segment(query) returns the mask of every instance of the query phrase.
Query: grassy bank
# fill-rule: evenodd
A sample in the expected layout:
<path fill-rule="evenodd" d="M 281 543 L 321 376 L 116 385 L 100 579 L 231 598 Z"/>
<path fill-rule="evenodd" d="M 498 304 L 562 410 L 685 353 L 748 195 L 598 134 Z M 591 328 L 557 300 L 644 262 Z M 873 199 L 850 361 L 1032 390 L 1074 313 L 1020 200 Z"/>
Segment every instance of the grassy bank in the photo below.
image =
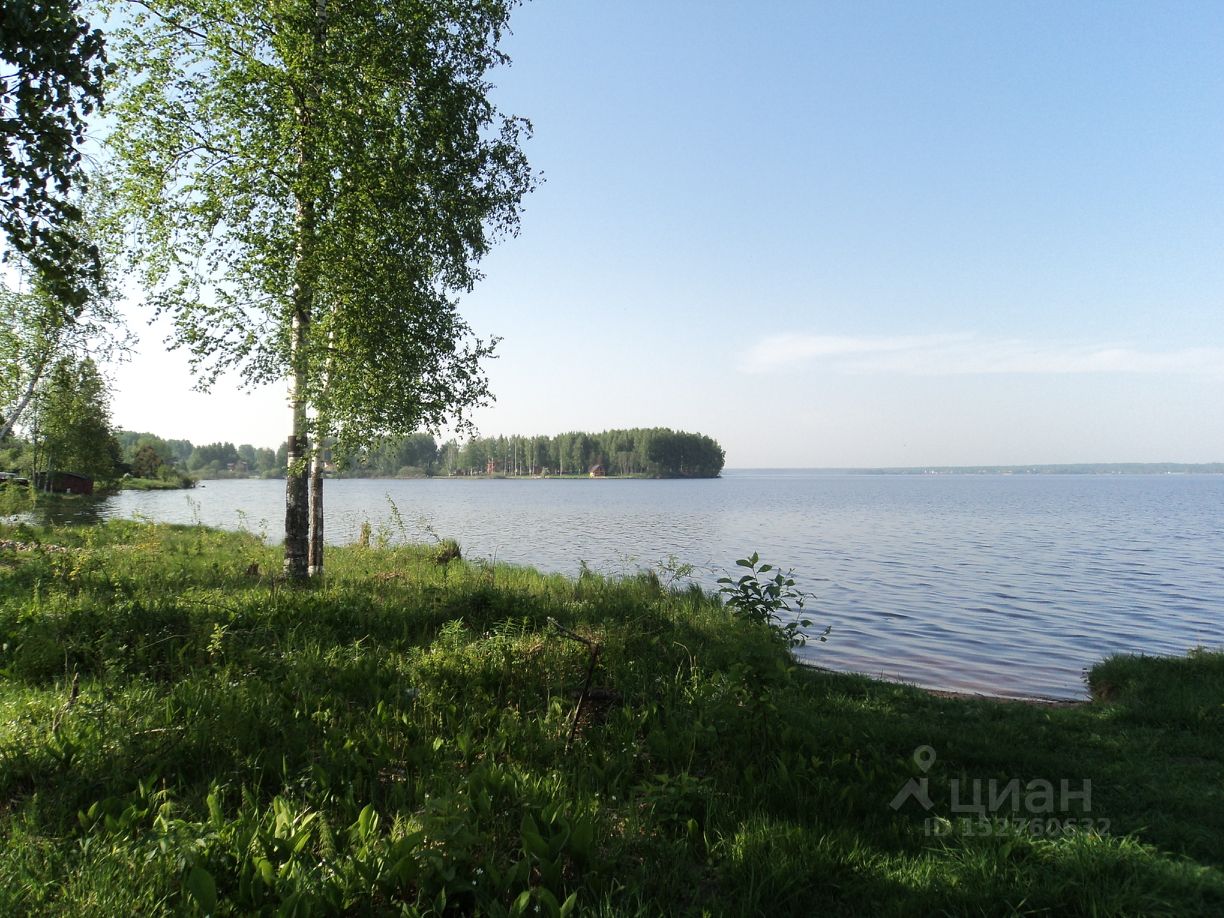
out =
<path fill-rule="evenodd" d="M 653 580 L 570 579 L 500 566 L 437 562 L 433 549 L 332 550 L 326 584 L 293 590 L 277 580 L 278 552 L 249 535 L 113 521 L 93 528 L 0 530 L 0 898 L 0 914 L 481 914 L 931 914 L 1220 914 L 1224 900 L 1224 657 L 1204 653 L 1180 660 L 1113 659 L 1092 671 L 1098 702 L 1061 708 L 935 697 L 916 689 L 795 667 L 769 629 L 738 620 L 698 591 L 670 592 Z M 591 662 L 588 647 L 549 622 L 602 647 L 581 718 L 572 719 Z M 994 823 L 959 811 L 976 788 Z"/>

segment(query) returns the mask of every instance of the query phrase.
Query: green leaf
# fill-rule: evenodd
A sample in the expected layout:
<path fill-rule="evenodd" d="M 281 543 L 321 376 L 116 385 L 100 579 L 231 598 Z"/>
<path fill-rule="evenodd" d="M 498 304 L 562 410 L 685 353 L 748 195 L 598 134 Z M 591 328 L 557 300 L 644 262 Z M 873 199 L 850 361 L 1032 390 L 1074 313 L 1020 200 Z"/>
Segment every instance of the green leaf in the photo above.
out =
<path fill-rule="evenodd" d="M 557 916 L 560 912 L 560 906 L 554 894 L 547 888 L 542 885 L 536 888 L 536 892 L 538 900 L 545 908 L 548 914 L 552 916 Z"/>
<path fill-rule="evenodd" d="M 520 893 L 511 906 L 510 913 L 511 916 L 520 916 L 525 914 L 530 903 L 532 894 L 530 888 Z"/>
<path fill-rule="evenodd" d="M 360 812 L 355 825 L 358 839 L 363 842 L 367 841 L 378 821 L 378 817 L 374 810 L 372 804 L 367 804 Z"/>
<path fill-rule="evenodd" d="M 529 855 L 533 855 L 541 860 L 548 860 L 552 857 L 549 846 L 539 834 L 523 833 L 522 838 L 524 851 Z"/>
<path fill-rule="evenodd" d="M 571 853 L 579 860 L 588 860 L 593 848 L 594 838 L 594 823 L 589 817 L 575 819 L 570 838 Z"/>
<path fill-rule="evenodd" d="M 210 914 L 216 909 L 217 897 L 216 884 L 211 874 L 200 866 L 190 868 L 183 881 L 184 890 L 204 914 Z"/>
<path fill-rule="evenodd" d="M 520 830 L 524 852 L 545 861 L 550 857 L 549 846 L 542 836 L 534 819 L 530 813 L 525 813 L 522 820 Z"/>
<path fill-rule="evenodd" d="M 221 808 L 218 789 L 213 788 L 208 795 L 206 799 L 209 816 L 210 821 L 214 828 L 220 828 L 224 823 L 224 815 Z"/>

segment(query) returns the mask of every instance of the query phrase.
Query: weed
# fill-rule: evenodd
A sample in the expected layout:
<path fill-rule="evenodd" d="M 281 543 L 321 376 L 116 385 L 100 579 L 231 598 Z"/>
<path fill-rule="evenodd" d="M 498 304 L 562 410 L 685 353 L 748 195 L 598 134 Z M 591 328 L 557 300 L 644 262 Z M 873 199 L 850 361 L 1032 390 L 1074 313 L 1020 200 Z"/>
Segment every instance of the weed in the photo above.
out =
<path fill-rule="evenodd" d="M 696 569 L 693 564 L 680 561 L 676 554 L 669 554 L 667 559 L 655 563 L 654 570 L 666 589 L 675 589 L 682 583 L 691 579 Z"/>
<path fill-rule="evenodd" d="M 766 625 L 789 647 L 803 646 L 809 640 L 805 630 L 814 623 L 803 615 L 804 606 L 811 595 L 797 589 L 793 571 L 781 572 L 769 564 L 761 563 L 758 554 L 754 552 L 750 557 L 735 561 L 739 567 L 746 568 L 748 572 L 735 579 L 729 576 L 718 579 L 720 594 L 726 598 L 726 605 L 738 615 L 750 621 Z M 826 641 L 831 629 L 830 625 L 816 638 L 821 642 Z M 764 577 L 772 570 L 774 577 Z"/>

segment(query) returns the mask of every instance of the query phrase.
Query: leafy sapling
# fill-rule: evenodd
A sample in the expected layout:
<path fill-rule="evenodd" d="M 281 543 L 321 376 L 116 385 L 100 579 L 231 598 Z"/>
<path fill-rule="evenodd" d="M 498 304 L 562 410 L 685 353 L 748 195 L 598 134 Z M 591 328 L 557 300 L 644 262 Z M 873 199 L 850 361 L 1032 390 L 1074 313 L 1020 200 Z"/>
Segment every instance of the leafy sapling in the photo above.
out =
<path fill-rule="evenodd" d="M 759 554 L 754 552 L 750 557 L 736 561 L 737 566 L 748 570 L 737 579 L 729 576 L 718 579 L 719 593 L 725 597 L 725 604 L 736 614 L 768 626 L 791 648 L 804 646 L 809 638 L 805 630 L 812 626 L 812 620 L 803 616 L 806 601 L 812 596 L 796 588 L 793 569 L 783 572 L 772 565 L 760 563 Z M 830 625 L 816 638 L 824 643 L 831 630 Z"/>

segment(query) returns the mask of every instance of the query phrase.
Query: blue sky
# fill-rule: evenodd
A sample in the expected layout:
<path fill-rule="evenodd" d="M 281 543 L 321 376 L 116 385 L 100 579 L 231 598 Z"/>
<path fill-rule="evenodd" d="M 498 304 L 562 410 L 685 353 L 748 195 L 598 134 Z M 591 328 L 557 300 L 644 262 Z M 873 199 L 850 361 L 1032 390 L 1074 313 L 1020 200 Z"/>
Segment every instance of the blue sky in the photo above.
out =
<path fill-rule="evenodd" d="M 506 47 L 515 65 L 496 77 L 498 104 L 535 122 L 529 155 L 546 180 L 527 202 L 520 235 L 503 243 L 485 262 L 486 279 L 462 307 L 478 333 L 502 335 L 501 357 L 488 367 L 498 403 L 477 416 L 484 434 L 663 425 L 699 430 L 720 439 L 732 467 L 1224 460 L 1224 106 L 1224 5 L 1209 3 L 612 3 L 542 0 L 518 10 Z M 287 425 L 283 393 L 188 395 L 184 360 L 163 354 L 153 329 L 138 359 L 118 372 L 114 419 L 123 426 L 204 441 L 222 438 L 271 446 Z"/>

